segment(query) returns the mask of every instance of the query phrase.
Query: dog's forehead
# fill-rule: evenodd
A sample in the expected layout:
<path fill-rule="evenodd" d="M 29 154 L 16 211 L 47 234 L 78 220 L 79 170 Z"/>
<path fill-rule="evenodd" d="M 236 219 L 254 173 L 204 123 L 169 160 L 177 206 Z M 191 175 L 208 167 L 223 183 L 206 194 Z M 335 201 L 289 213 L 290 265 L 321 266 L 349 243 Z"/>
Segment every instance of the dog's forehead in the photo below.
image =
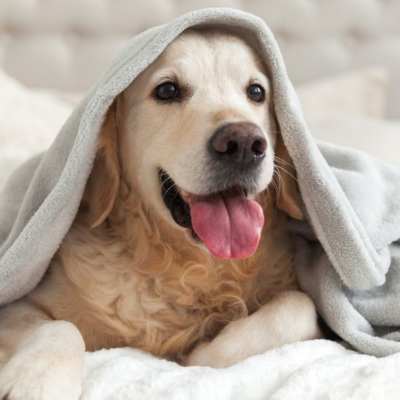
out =
<path fill-rule="evenodd" d="M 183 33 L 171 43 L 167 47 L 154 62 L 143 71 L 139 75 L 124 92 L 124 97 L 129 97 L 131 102 L 141 100 L 137 93 L 144 93 L 149 89 L 168 79 L 177 79 L 186 84 L 196 87 L 217 87 L 243 85 L 248 83 L 250 79 L 257 79 L 269 92 L 270 84 L 265 66 L 256 52 L 247 42 L 236 34 L 221 30 L 189 29 Z M 135 96 L 128 95 L 132 92 L 136 92 Z"/>

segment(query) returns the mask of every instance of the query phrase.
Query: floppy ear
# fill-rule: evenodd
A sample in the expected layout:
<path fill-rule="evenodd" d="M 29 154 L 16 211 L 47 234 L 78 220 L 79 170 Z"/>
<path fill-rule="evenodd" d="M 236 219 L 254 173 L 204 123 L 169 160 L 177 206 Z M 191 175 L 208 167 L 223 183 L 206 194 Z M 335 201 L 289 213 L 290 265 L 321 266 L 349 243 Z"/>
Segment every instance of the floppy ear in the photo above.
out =
<path fill-rule="evenodd" d="M 305 219 L 302 210 L 302 203 L 303 205 L 296 178 L 296 172 L 292 160 L 282 139 L 279 133 L 275 153 L 275 161 L 278 167 L 278 190 L 276 196 L 276 202 L 277 208 L 283 211 L 291 217 L 298 220 Z"/>
<path fill-rule="evenodd" d="M 120 167 L 118 153 L 118 140 L 116 120 L 116 105 L 114 102 L 107 113 L 100 132 L 96 155 L 92 171 L 87 184 L 84 195 L 83 200 L 87 214 L 87 222 L 91 228 L 96 227 L 105 221 L 113 208 L 116 199 L 118 194 L 120 182 Z"/>

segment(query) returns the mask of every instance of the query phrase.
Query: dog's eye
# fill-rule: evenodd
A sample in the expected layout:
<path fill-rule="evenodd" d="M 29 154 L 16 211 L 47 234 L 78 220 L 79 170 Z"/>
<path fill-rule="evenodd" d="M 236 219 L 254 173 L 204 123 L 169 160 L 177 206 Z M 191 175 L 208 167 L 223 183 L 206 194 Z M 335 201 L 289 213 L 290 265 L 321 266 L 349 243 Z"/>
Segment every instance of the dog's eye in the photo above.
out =
<path fill-rule="evenodd" d="M 264 101 L 265 99 L 265 89 L 259 84 L 252 84 L 248 86 L 247 91 L 247 95 L 252 101 L 260 103 Z"/>
<path fill-rule="evenodd" d="M 178 86 L 176 83 L 168 81 L 161 84 L 156 87 L 155 92 L 155 96 L 158 100 L 165 101 L 171 101 L 179 98 L 180 96 L 180 91 Z"/>

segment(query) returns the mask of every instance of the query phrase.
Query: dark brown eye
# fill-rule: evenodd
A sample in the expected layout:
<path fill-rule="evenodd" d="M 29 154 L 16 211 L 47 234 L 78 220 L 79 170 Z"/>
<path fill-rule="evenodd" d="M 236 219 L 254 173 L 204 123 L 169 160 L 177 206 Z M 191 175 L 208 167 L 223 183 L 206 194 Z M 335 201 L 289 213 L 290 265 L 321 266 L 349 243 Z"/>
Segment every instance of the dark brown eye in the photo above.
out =
<path fill-rule="evenodd" d="M 172 101 L 178 99 L 180 96 L 180 91 L 178 85 L 173 82 L 169 81 L 161 84 L 156 87 L 155 92 L 155 96 L 158 100 L 165 101 Z"/>
<path fill-rule="evenodd" d="M 259 84 L 252 84 L 248 86 L 247 91 L 247 95 L 249 99 L 255 102 L 262 103 L 265 99 L 265 89 Z"/>

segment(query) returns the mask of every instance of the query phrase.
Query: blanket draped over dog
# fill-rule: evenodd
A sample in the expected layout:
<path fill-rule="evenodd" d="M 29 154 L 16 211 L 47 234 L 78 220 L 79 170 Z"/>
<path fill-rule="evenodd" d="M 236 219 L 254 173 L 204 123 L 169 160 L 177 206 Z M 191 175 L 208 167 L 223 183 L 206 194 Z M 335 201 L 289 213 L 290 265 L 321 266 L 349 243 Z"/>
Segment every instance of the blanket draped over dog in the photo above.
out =
<path fill-rule="evenodd" d="M 314 300 L 321 315 L 335 332 L 357 350 L 374 355 L 383 356 L 400 350 L 400 168 L 370 158 L 362 153 L 325 144 L 317 145 L 307 127 L 295 92 L 290 81 L 278 46 L 271 32 L 261 19 L 243 12 L 227 9 L 206 9 L 187 14 L 167 24 L 146 31 L 130 40 L 126 48 L 105 75 L 72 114 L 47 152 L 28 161 L 12 175 L 0 196 L 0 304 L 5 304 L 23 296 L 38 284 L 74 219 L 95 157 L 97 136 L 108 108 L 116 97 L 183 31 L 194 26 L 219 26 L 239 32 L 258 51 L 268 68 L 272 82 L 274 106 L 283 140 L 296 168 L 299 186 L 304 203 L 307 222 L 293 222 L 292 228 L 297 240 L 296 268 L 300 285 Z"/>

